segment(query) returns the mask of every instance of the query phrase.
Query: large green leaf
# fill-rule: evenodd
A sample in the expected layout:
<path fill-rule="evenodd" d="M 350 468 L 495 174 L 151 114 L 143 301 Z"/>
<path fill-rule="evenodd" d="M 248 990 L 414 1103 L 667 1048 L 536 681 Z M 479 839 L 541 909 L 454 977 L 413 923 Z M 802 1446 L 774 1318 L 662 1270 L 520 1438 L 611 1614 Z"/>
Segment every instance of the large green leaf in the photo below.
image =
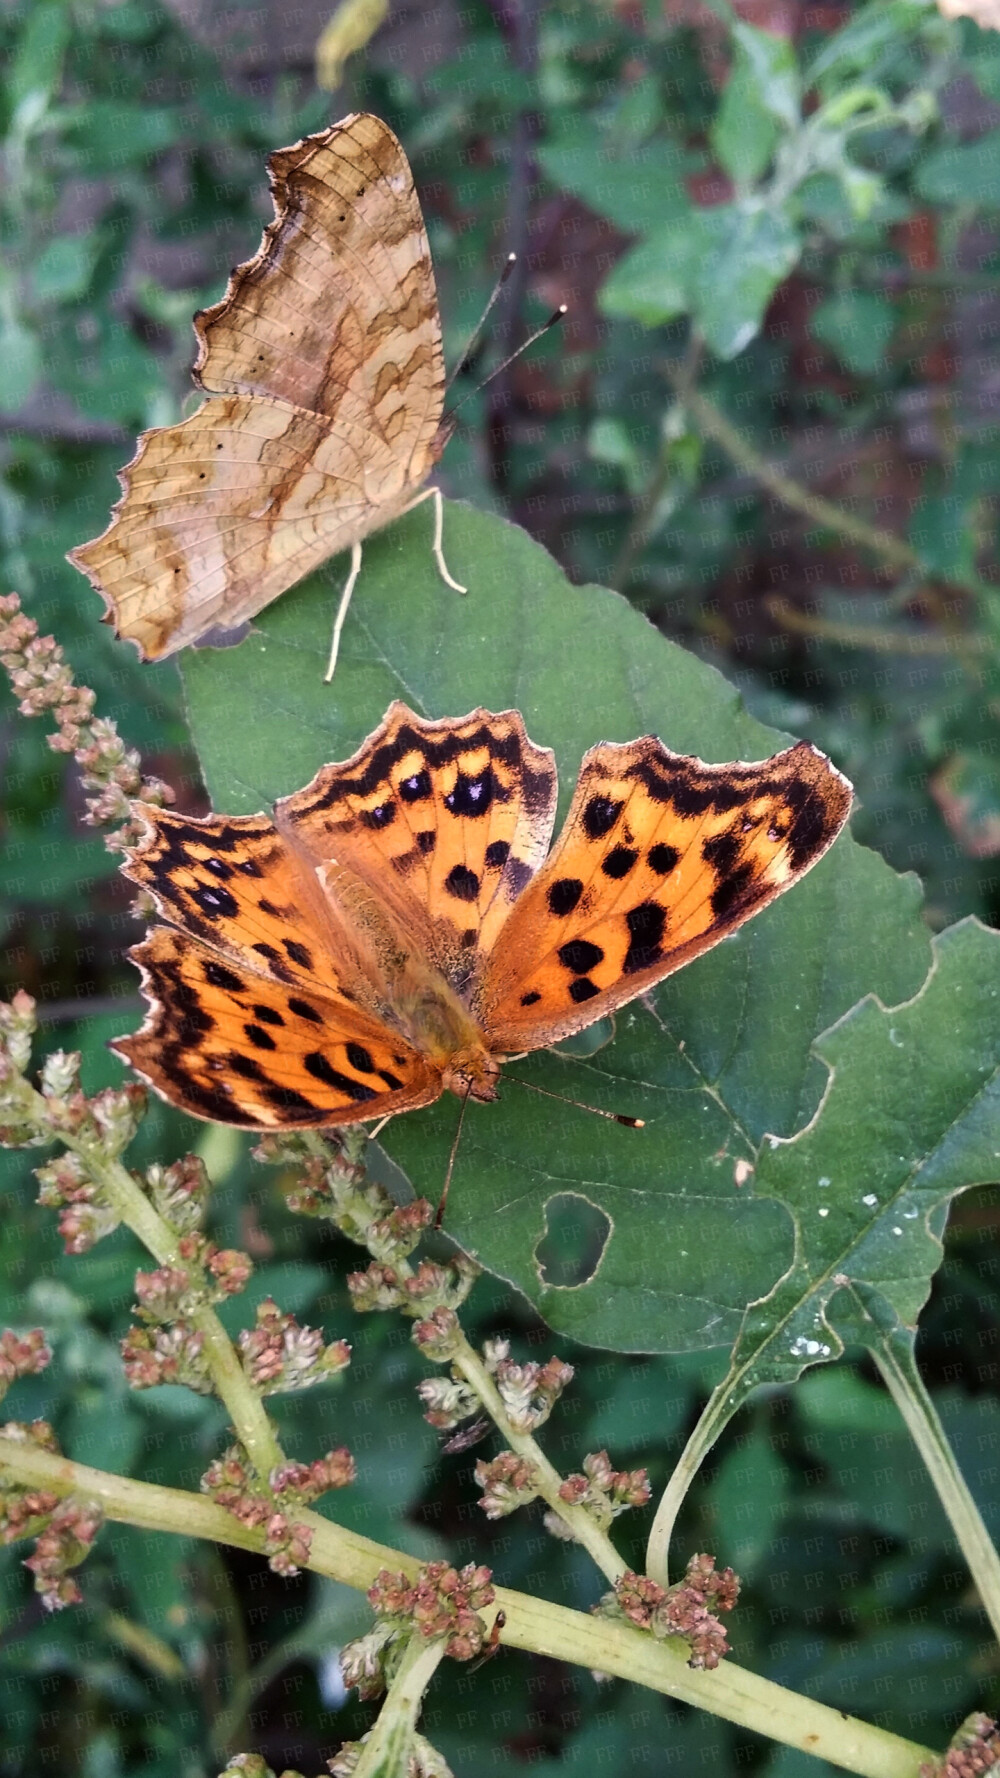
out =
<path fill-rule="evenodd" d="M 736 1160 L 751 1157 L 765 1130 L 792 1135 L 816 1109 L 826 1072 L 809 1051 L 813 1040 L 869 990 L 894 1003 L 917 991 L 926 973 L 929 945 L 917 914 L 918 887 L 844 836 L 806 881 L 728 942 L 619 1015 L 615 1040 L 586 1059 L 548 1053 L 522 1060 L 513 1071 L 542 1087 L 647 1119 L 643 1132 L 628 1131 L 508 1084 L 498 1105 L 469 1107 L 446 1219 L 454 1237 L 533 1299 L 551 1324 L 588 1342 L 631 1350 L 665 1350 L 728 1343 L 736 1337 L 746 1303 L 765 1294 L 792 1262 L 792 1222 L 787 1210 L 736 1185 Z M 471 590 L 465 599 L 440 584 L 430 555 L 428 512 L 415 513 L 368 543 L 333 687 L 321 680 L 343 560 L 270 608 L 238 650 L 189 652 L 183 665 L 192 731 L 215 807 L 249 813 L 305 783 L 323 763 L 350 755 L 396 696 L 430 717 L 517 705 L 533 738 L 556 749 L 564 811 L 583 751 L 599 739 L 622 741 L 655 730 L 670 747 L 714 760 L 763 757 L 786 739 L 752 719 L 721 675 L 665 639 L 620 597 L 601 588 L 571 586 L 545 551 L 502 520 L 448 503 L 444 537 L 449 567 Z M 451 1096 L 437 1107 L 393 1121 L 383 1140 L 419 1192 L 438 1196 L 459 1111 Z M 574 1284 L 545 1282 L 536 1255 L 548 1218 L 581 1223 L 591 1257 Z"/>

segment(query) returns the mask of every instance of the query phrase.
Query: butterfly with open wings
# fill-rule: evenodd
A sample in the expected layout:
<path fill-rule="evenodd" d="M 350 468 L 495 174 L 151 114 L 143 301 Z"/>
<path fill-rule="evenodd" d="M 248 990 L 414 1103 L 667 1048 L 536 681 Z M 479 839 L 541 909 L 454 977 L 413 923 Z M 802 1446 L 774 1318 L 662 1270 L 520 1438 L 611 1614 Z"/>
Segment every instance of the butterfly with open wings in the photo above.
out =
<path fill-rule="evenodd" d="M 461 719 L 424 720 L 397 702 L 351 760 L 323 767 L 306 788 L 277 802 L 272 814 L 196 819 L 146 806 L 144 836 L 123 868 L 153 898 L 161 921 L 130 954 L 142 969 L 148 1016 L 140 1032 L 114 1046 L 160 1094 L 194 1116 L 259 1129 L 323 1127 L 377 1119 L 430 1104 L 446 1090 L 487 1102 L 496 1098 L 503 1060 L 556 1043 L 626 1004 L 725 938 L 799 880 L 832 844 L 850 812 L 851 788 L 823 754 L 804 741 L 762 762 L 711 765 L 669 751 L 655 736 L 596 746 L 585 756 L 565 826 L 550 852 L 557 786 L 553 754 L 529 741 L 520 713 L 476 710 Z"/>

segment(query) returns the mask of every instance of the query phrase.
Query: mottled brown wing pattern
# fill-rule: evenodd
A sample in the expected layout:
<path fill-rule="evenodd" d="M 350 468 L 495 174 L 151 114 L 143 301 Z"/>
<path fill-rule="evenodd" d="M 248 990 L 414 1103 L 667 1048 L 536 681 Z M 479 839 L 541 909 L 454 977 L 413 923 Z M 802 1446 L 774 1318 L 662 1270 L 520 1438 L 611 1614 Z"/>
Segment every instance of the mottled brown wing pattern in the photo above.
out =
<path fill-rule="evenodd" d="M 600 745 L 586 755 L 565 827 L 549 859 L 523 893 L 487 966 L 472 1008 L 495 1054 L 543 1047 L 618 1008 L 730 934 L 797 880 L 821 857 L 842 827 L 850 808 L 851 788 L 823 755 L 804 741 L 763 763 L 714 765 L 671 753 L 653 736 L 623 745 Z"/>
<path fill-rule="evenodd" d="M 429 1103 L 441 1094 L 441 1077 L 407 1044 L 343 1002 L 262 974 L 183 932 L 159 926 L 130 955 L 140 967 L 149 1010 L 143 1029 L 111 1046 L 152 1086 L 185 1112 L 199 1118 L 258 1129 L 318 1127 L 370 1119 Z"/>
<path fill-rule="evenodd" d="M 380 119 L 357 113 L 326 130 L 273 154 L 267 163 L 275 211 L 256 255 L 234 271 L 223 299 L 194 318 L 200 348 L 194 376 L 206 390 L 273 397 L 333 420 L 345 390 L 364 391 L 372 428 L 391 446 L 404 430 L 418 461 L 409 479 L 423 480 L 442 411 L 444 383 L 440 322 L 429 246 L 410 169 L 398 139 Z"/>
<path fill-rule="evenodd" d="M 223 301 L 198 316 L 198 379 L 217 394 L 180 425 L 147 431 L 120 478 L 123 491 L 106 532 L 69 554 L 105 601 L 107 617 L 148 658 L 158 658 L 196 640 L 214 626 L 230 627 L 248 618 L 331 556 L 393 520 L 409 503 L 443 448 L 444 375 L 438 309 L 428 245 L 409 169 L 395 135 L 378 119 L 359 114 L 272 157 L 270 167 L 276 214 L 256 256 L 234 272 Z"/>
<path fill-rule="evenodd" d="M 516 900 L 545 856 L 554 817 L 557 787 L 552 753 L 529 742 L 520 713 L 476 710 L 460 720 L 426 721 L 398 702 L 351 760 L 324 768 L 306 789 L 278 803 L 274 816 L 280 830 L 311 859 L 337 860 L 380 891 L 388 907 L 399 910 L 400 924 L 425 936 L 429 957 L 455 986 L 465 984 L 482 953 L 495 944 Z"/>

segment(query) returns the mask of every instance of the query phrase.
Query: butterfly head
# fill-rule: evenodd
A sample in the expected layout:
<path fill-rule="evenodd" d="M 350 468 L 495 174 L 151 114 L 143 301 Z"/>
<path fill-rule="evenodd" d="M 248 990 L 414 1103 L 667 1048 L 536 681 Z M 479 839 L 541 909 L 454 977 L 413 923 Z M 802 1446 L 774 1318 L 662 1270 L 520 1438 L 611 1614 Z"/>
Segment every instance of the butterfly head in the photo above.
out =
<path fill-rule="evenodd" d="M 450 1057 L 442 1072 L 442 1086 L 462 1098 L 470 1097 L 480 1102 L 493 1102 L 498 1098 L 497 1085 L 500 1074 L 499 1063 L 481 1046 L 475 1045 L 456 1052 Z"/>

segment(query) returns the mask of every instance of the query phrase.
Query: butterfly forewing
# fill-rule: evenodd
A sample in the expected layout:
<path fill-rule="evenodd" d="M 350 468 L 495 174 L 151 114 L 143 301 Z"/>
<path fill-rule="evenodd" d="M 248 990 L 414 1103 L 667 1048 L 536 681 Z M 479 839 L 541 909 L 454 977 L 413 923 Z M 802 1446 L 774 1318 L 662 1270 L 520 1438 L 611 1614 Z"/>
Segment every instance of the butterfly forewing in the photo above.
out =
<path fill-rule="evenodd" d="M 565 827 L 549 859 L 522 895 L 485 972 L 474 1006 L 494 1053 L 541 1048 L 611 1012 L 720 941 L 801 877 L 832 843 L 850 810 L 851 788 L 824 757 L 805 742 L 759 764 L 712 766 L 671 752 L 649 736 L 631 744 L 597 746 L 586 757 Z"/>
<path fill-rule="evenodd" d="M 520 713 L 477 710 L 461 720 L 425 721 L 398 702 L 352 760 L 324 768 L 310 786 L 276 806 L 278 827 L 317 862 L 336 858 L 379 889 L 387 906 L 398 910 L 400 924 L 424 936 L 431 957 L 451 981 L 469 979 L 480 955 L 495 944 L 518 896 L 545 856 L 554 817 L 557 789 L 552 753 L 529 742 Z"/>
<path fill-rule="evenodd" d="M 440 421 L 444 388 L 440 322 L 429 248 L 412 176 L 400 143 L 386 124 L 369 114 L 356 114 L 271 156 L 267 164 L 276 214 L 253 258 L 233 271 L 224 299 L 195 318 L 200 348 L 194 376 L 209 391 L 268 395 L 334 420 L 346 389 L 365 396 L 371 425 L 389 445 L 404 428 L 411 450 L 429 449 Z"/>

